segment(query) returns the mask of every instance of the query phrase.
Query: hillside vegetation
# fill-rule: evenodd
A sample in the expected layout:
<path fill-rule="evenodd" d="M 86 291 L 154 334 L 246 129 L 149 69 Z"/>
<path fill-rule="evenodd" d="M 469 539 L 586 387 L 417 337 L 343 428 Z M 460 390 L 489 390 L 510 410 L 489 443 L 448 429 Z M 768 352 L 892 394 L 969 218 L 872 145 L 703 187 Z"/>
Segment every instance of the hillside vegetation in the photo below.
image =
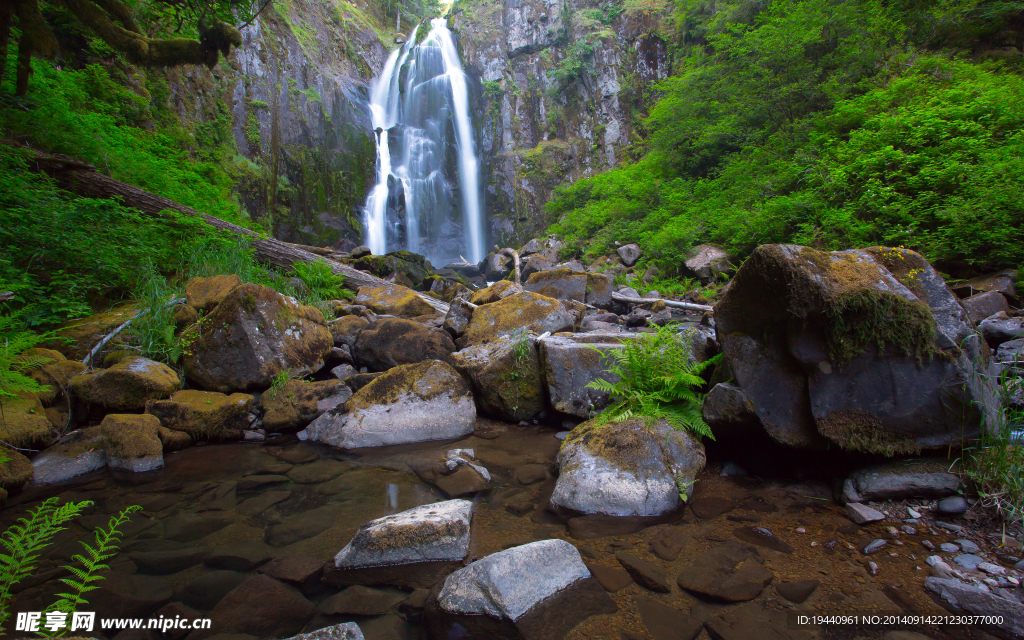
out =
<path fill-rule="evenodd" d="M 659 85 L 657 101 L 644 122 L 645 138 L 634 146 L 636 162 L 561 189 L 547 206 L 554 232 L 565 236 L 576 249 L 593 257 L 608 252 L 614 241 L 637 241 L 671 275 L 688 249 L 705 241 L 725 246 L 741 259 L 760 243 L 794 242 L 831 250 L 885 243 L 917 249 L 955 277 L 1021 264 L 1024 252 L 1024 59 L 1018 54 L 1024 13 L 1011 3 L 966 1 L 778 0 L 771 2 L 682 0 L 678 10 L 679 30 L 674 75 Z"/>

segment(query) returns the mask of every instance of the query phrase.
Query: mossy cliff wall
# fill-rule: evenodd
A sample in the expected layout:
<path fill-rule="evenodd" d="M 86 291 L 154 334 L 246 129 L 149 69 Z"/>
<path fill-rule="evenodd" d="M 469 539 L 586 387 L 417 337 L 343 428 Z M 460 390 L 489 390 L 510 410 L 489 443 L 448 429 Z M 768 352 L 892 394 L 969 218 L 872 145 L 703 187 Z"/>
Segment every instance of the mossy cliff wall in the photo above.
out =
<path fill-rule="evenodd" d="M 378 5 L 363 0 L 274 0 L 257 21 L 242 30 L 244 44 L 212 70 L 191 65 L 167 72 L 168 105 L 186 125 L 218 125 L 229 132 L 237 149 L 231 169 L 238 181 L 239 198 L 252 218 L 262 221 L 280 239 L 309 244 L 332 244 L 345 237 L 358 242 L 361 237 L 361 209 L 374 176 L 375 150 L 370 128 L 367 85 L 382 68 L 395 39 L 394 19 L 381 14 Z"/>
<path fill-rule="evenodd" d="M 464 67 L 480 86 L 475 112 L 485 164 L 486 193 L 492 244 L 518 245 L 548 227 L 542 209 L 554 187 L 612 168 L 626 159 L 629 145 L 635 141 L 638 122 L 645 113 L 653 83 L 668 76 L 670 60 L 669 43 L 673 41 L 672 4 L 663 0 L 457 0 L 450 22 L 458 38 Z"/>

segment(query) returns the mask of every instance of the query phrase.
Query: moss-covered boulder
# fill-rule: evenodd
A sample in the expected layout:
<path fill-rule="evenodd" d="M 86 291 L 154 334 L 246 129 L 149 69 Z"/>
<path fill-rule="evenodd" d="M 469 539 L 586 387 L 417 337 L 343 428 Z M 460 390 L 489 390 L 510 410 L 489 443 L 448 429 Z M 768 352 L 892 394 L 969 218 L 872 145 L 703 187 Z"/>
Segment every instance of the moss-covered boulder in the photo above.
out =
<path fill-rule="evenodd" d="M 532 274 L 549 270 L 553 268 L 556 263 L 556 260 L 548 258 L 542 255 L 536 254 L 525 257 L 521 261 L 521 277 L 528 279 Z"/>
<path fill-rule="evenodd" d="M 397 366 L 380 375 L 359 390 L 342 406 L 331 410 L 318 418 L 304 430 L 309 439 L 342 448 L 355 448 L 457 438 L 472 433 L 475 424 L 476 410 L 469 387 L 455 369 L 442 361 L 428 360 L 421 363 Z"/>
<path fill-rule="evenodd" d="M 19 452 L 3 446 L 0 450 L 0 458 L 6 458 L 6 460 L 0 463 L 0 488 L 7 492 L 18 490 L 30 482 L 33 477 L 34 469 L 28 458 Z"/>
<path fill-rule="evenodd" d="M 525 290 L 561 300 L 571 300 L 582 303 L 585 299 L 588 279 L 586 273 L 579 273 L 567 268 L 561 268 L 548 271 L 543 271 L 531 274 L 524 285 Z"/>
<path fill-rule="evenodd" d="M 129 356 L 107 369 L 100 369 L 93 373 L 80 374 L 71 379 L 70 385 L 74 394 L 87 403 L 99 405 L 113 411 L 134 411 L 143 409 L 149 400 L 167 398 L 181 386 L 180 380 L 176 372 L 165 364 L 140 356 Z"/>
<path fill-rule="evenodd" d="M 427 269 L 424 256 L 407 251 L 395 251 L 382 256 L 376 255 L 366 255 L 348 262 L 357 269 L 370 273 L 380 278 L 384 278 L 394 273 L 400 274 L 416 288 L 420 288 L 424 280 L 431 270 Z"/>
<path fill-rule="evenodd" d="M 224 300 L 231 291 L 242 284 L 241 278 L 234 274 L 220 275 L 204 278 L 192 278 L 186 284 L 186 303 L 196 310 L 208 313 Z"/>
<path fill-rule="evenodd" d="M 109 311 L 66 323 L 56 330 L 56 336 L 65 340 L 55 341 L 51 347 L 55 350 L 60 352 L 69 359 L 81 361 L 88 355 L 93 347 L 120 325 L 134 317 L 139 310 L 138 306 L 134 304 L 127 304 L 115 308 Z M 109 350 L 123 347 L 126 336 L 122 333 L 111 340 L 105 348 Z"/>
<path fill-rule="evenodd" d="M 301 380 L 292 380 L 280 388 L 265 392 L 260 399 L 260 405 L 263 410 L 262 427 L 269 433 L 273 433 L 296 430 L 305 427 L 308 423 L 332 408 L 344 404 L 352 395 L 352 390 L 340 380 L 328 380 L 320 382 L 309 382 Z"/>
<path fill-rule="evenodd" d="M 523 287 L 511 281 L 505 280 L 501 280 L 472 294 L 469 299 L 469 302 L 474 305 L 481 305 L 493 303 L 508 297 L 524 291 Z"/>
<path fill-rule="evenodd" d="M 254 400 L 250 394 L 236 393 L 229 396 L 221 393 L 192 390 L 182 390 L 175 393 L 167 400 L 149 401 L 146 406 L 146 413 L 156 416 L 164 428 L 185 433 L 195 440 L 234 440 L 240 438 L 242 430 L 248 428 L 248 416 Z"/>
<path fill-rule="evenodd" d="M 61 483 L 76 477 L 104 469 L 107 465 L 106 454 L 103 445 L 103 436 L 99 426 L 75 431 L 61 439 L 61 441 L 43 451 L 31 460 L 34 469 L 33 484 L 42 485 Z"/>
<path fill-rule="evenodd" d="M 337 319 L 330 324 L 330 329 L 332 334 L 333 340 L 336 345 L 344 345 L 350 348 L 354 347 L 360 333 L 369 327 L 370 322 L 361 316 L 353 315 L 348 315 Z"/>
<path fill-rule="evenodd" d="M 40 449 L 51 443 L 53 438 L 53 428 L 45 413 L 44 407 L 35 393 L 21 392 L 12 397 L 0 398 L 0 408 L 3 418 L 0 422 L 0 440 L 10 446 L 26 449 Z"/>
<path fill-rule="evenodd" d="M 148 414 L 108 414 L 99 426 L 103 439 L 102 445 L 106 452 L 108 468 L 132 472 L 143 472 L 152 471 L 163 467 L 163 445 L 159 436 L 160 422 L 155 416 Z"/>
<path fill-rule="evenodd" d="M 161 426 L 158 433 L 164 452 L 168 453 L 184 449 L 191 445 L 193 441 L 192 437 L 186 432 L 169 429 Z"/>
<path fill-rule="evenodd" d="M 384 319 L 377 321 L 374 325 L 360 333 L 353 351 L 353 357 L 358 365 L 367 367 L 371 371 L 384 371 L 396 366 L 421 362 L 425 360 L 436 360 L 451 361 L 451 354 L 455 349 L 455 345 L 447 331 L 436 328 L 429 328 L 417 322 L 403 319 Z"/>
<path fill-rule="evenodd" d="M 979 433 L 983 422 L 991 423 L 999 407 L 992 384 L 986 378 L 988 350 L 954 294 L 923 256 L 909 250 L 879 247 L 831 253 L 794 245 L 763 245 L 746 260 L 715 309 L 717 335 L 736 385 L 754 408 L 767 434 L 785 445 L 812 447 L 835 445 L 849 449 L 888 454 L 916 452 L 924 448 L 945 446 Z"/>
<path fill-rule="evenodd" d="M 685 431 L 676 431 L 664 420 L 647 420 L 641 416 L 623 421 L 603 424 L 597 419 L 582 423 L 568 434 L 558 453 L 559 478 L 551 498 L 551 505 L 574 512 L 620 516 L 656 516 L 672 511 L 682 506 L 680 486 L 689 486 L 705 465 L 705 451 L 698 438 Z"/>
<path fill-rule="evenodd" d="M 609 308 L 612 303 L 612 294 L 614 290 L 614 280 L 610 276 L 598 273 L 587 273 L 586 280 L 586 290 L 585 303 L 592 306 L 600 308 Z"/>
<path fill-rule="evenodd" d="M 442 328 L 454 339 L 458 339 L 469 325 L 473 312 L 476 307 L 472 304 L 461 298 L 457 298 L 452 301 L 442 324 Z"/>
<path fill-rule="evenodd" d="M 435 313 L 434 308 L 416 292 L 409 288 L 395 284 L 387 284 L 382 286 L 372 287 L 362 287 L 358 290 L 355 303 L 366 307 L 378 314 L 396 316 L 402 318 L 412 318 L 423 315 Z"/>
<path fill-rule="evenodd" d="M 539 349 L 541 373 L 552 407 L 563 413 L 588 418 L 608 406 L 610 399 L 607 392 L 587 387 L 593 380 L 602 379 L 613 383 L 619 380 L 618 376 L 608 373 L 610 352 L 623 349 L 620 339 L 607 335 L 602 342 L 595 343 L 578 341 L 570 337 L 552 336 L 540 342 Z"/>
<path fill-rule="evenodd" d="M 503 336 L 489 343 L 469 347 L 453 354 L 453 363 L 456 369 L 470 381 L 480 412 L 498 419 L 514 422 L 532 419 L 544 409 L 544 392 L 537 349 L 526 334 L 522 333 L 516 336 Z"/>
<path fill-rule="evenodd" d="M 319 371 L 334 344 L 322 312 L 312 307 L 300 305 L 295 299 L 284 296 L 268 287 L 252 284 L 244 284 L 234 288 L 200 324 L 184 333 L 195 341 L 184 361 L 185 374 L 201 388 L 225 393 L 268 387 L 279 373 L 286 371 L 295 376 L 302 376 Z"/>
<path fill-rule="evenodd" d="M 555 333 L 561 331 L 572 330 L 576 322 L 576 314 L 568 309 L 558 300 L 532 292 L 522 292 L 491 304 L 481 306 L 475 309 L 469 324 L 458 343 L 460 348 L 492 341 L 503 335 L 509 335 L 518 330 L 533 331 L 539 334 L 547 332 Z"/>
<path fill-rule="evenodd" d="M 63 354 L 56 350 L 43 348 L 35 348 L 24 351 L 18 358 L 22 361 L 31 361 L 35 366 L 23 373 L 45 387 L 46 389 L 37 393 L 44 406 L 49 407 L 69 388 L 70 379 L 88 368 L 83 363 L 72 360 L 67 360 Z"/>

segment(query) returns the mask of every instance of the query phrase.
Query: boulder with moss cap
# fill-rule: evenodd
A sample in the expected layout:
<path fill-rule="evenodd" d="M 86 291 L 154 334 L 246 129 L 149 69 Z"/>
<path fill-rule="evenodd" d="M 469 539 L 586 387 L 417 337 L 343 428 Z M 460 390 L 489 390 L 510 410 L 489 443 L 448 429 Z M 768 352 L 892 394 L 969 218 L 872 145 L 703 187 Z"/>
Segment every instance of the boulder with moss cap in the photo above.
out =
<path fill-rule="evenodd" d="M 192 278 L 186 284 L 185 291 L 187 304 L 196 310 L 208 313 L 224 300 L 231 291 L 243 283 L 237 274 L 219 275 L 203 278 Z"/>
<path fill-rule="evenodd" d="M 580 513 L 619 516 L 655 516 L 667 513 L 681 507 L 680 490 L 692 483 L 706 463 L 704 448 L 698 438 L 685 431 L 677 431 L 666 421 L 636 417 L 617 422 L 603 423 L 599 418 L 582 423 L 570 432 L 561 446 L 557 458 L 560 474 L 550 501 L 553 506 Z"/>
<path fill-rule="evenodd" d="M 250 394 L 235 393 L 229 396 L 221 393 L 192 390 L 182 390 L 175 393 L 167 400 L 150 401 L 146 406 L 146 412 L 157 417 L 164 428 L 185 433 L 195 440 L 233 440 L 240 438 L 242 430 L 248 429 L 248 415 L 254 400 Z"/>
<path fill-rule="evenodd" d="M 553 336 L 542 340 L 539 345 L 541 371 L 552 407 L 563 413 L 586 418 L 607 407 L 610 401 L 609 393 L 587 386 L 595 380 L 602 379 L 612 383 L 618 382 L 618 376 L 608 372 L 610 353 L 622 349 L 621 339 L 608 334 L 595 334 L 603 337 L 605 342 L 595 343 L 589 339 L 586 344 L 571 337 Z"/>
<path fill-rule="evenodd" d="M 346 345 L 349 349 L 353 349 L 360 333 L 369 327 L 369 321 L 362 317 L 357 315 L 346 315 L 331 322 L 330 328 L 335 345 Z"/>
<path fill-rule="evenodd" d="M 46 416 L 44 407 L 35 393 L 19 392 L 11 397 L 0 398 L 0 409 L 3 413 L 3 419 L 0 423 L 0 440 L 10 446 L 26 449 L 41 449 L 52 442 L 53 436 L 52 425 Z"/>
<path fill-rule="evenodd" d="M 561 268 L 553 270 L 537 272 L 530 275 L 524 285 L 525 290 L 561 300 L 571 300 L 583 303 L 586 296 L 588 278 L 585 273 L 579 273 L 567 268 Z"/>
<path fill-rule="evenodd" d="M 475 424 L 476 409 L 469 387 L 456 370 L 446 363 L 434 359 L 420 363 L 395 367 L 379 375 L 371 382 L 357 391 L 344 405 L 331 410 L 318 418 L 301 433 L 312 440 L 342 448 L 357 448 L 456 438 L 472 433 Z"/>
<path fill-rule="evenodd" d="M 160 422 L 155 416 L 147 414 L 108 414 L 103 420 L 99 427 L 107 457 L 107 465 L 112 469 L 134 472 L 143 472 L 152 471 L 163 467 L 163 446 L 159 436 Z"/>
<path fill-rule="evenodd" d="M 70 386 L 75 395 L 86 402 L 99 405 L 114 411 L 136 411 L 144 408 L 148 400 L 165 399 L 181 387 L 180 379 L 175 371 L 162 363 L 140 356 L 129 356 L 107 369 L 101 369 L 93 373 L 80 374 L 71 379 Z"/>
<path fill-rule="evenodd" d="M 473 504 L 466 500 L 456 499 L 421 506 L 364 523 L 349 542 L 335 557 L 323 575 L 326 582 L 337 585 L 362 584 L 393 584 L 397 586 L 427 587 L 460 566 L 469 551 L 472 512 Z"/>
<path fill-rule="evenodd" d="M 983 422 L 991 422 L 999 408 L 994 387 L 987 379 L 988 352 L 962 306 L 925 258 L 910 250 L 879 247 L 831 253 L 794 245 L 762 245 L 744 262 L 715 310 L 717 336 L 736 385 L 753 406 L 765 431 L 777 441 L 792 446 L 823 448 L 830 445 L 875 453 L 913 453 L 925 448 L 944 446 L 978 434 Z"/>
<path fill-rule="evenodd" d="M 354 304 L 363 305 L 378 314 L 409 318 L 435 313 L 434 308 L 416 292 L 409 288 L 395 284 L 388 284 L 380 286 L 359 288 Z"/>
<path fill-rule="evenodd" d="M 536 417 L 544 408 L 544 392 L 537 349 L 529 335 L 524 332 L 517 335 L 499 337 L 490 343 L 472 346 L 452 354 L 454 367 L 470 381 L 480 412 L 498 419 L 513 422 L 518 422 Z"/>
<path fill-rule="evenodd" d="M 523 287 L 511 281 L 505 280 L 501 280 L 489 286 L 476 292 L 469 298 L 469 302 L 474 305 L 481 305 L 490 304 L 524 291 Z"/>
<path fill-rule="evenodd" d="M 440 328 L 430 328 L 411 320 L 390 318 L 379 320 L 372 326 L 361 332 L 353 350 L 353 357 L 360 366 L 366 367 L 371 371 L 384 371 L 399 365 L 420 363 L 425 360 L 439 360 L 450 362 L 455 345 L 448 333 Z"/>
<path fill-rule="evenodd" d="M 577 315 L 558 300 L 532 292 L 522 292 L 496 302 L 481 306 L 475 309 L 468 325 L 458 343 L 460 348 L 476 344 L 486 343 L 504 335 L 509 335 L 518 330 L 532 331 L 539 334 L 547 332 L 554 333 L 573 329 L 576 323 Z"/>
<path fill-rule="evenodd" d="M 191 352 L 184 358 L 184 367 L 187 377 L 203 389 L 227 393 L 269 386 L 280 372 L 287 371 L 297 377 L 319 371 L 334 344 L 322 312 L 314 308 L 301 305 L 293 298 L 284 296 L 268 287 L 252 284 L 243 284 L 233 289 L 202 322 L 185 332 L 194 342 Z"/>
<path fill-rule="evenodd" d="M 64 390 L 69 388 L 71 378 L 83 372 L 87 367 L 81 362 L 65 359 L 64 355 L 55 350 L 39 348 L 32 348 L 20 354 L 19 359 L 28 358 L 33 360 L 39 364 L 24 373 L 46 389 L 37 393 L 44 406 L 50 406 L 61 396 Z"/>
<path fill-rule="evenodd" d="M 291 380 L 282 387 L 264 392 L 260 399 L 260 405 L 263 410 L 262 425 L 269 434 L 300 429 L 319 416 L 347 401 L 352 395 L 352 391 L 340 380 L 329 380 L 317 382 L 309 382 L 301 380 Z"/>
<path fill-rule="evenodd" d="M 19 489 L 31 481 L 33 477 L 34 469 L 28 458 L 19 452 L 5 447 L 0 447 L 0 459 L 7 458 L 0 465 L 0 488 L 8 492 Z"/>
<path fill-rule="evenodd" d="M 57 443 L 34 457 L 32 463 L 34 470 L 33 485 L 42 485 L 60 483 L 82 475 L 103 469 L 107 466 L 106 454 L 103 448 L 103 436 L 99 427 L 91 427 L 68 434 Z"/>

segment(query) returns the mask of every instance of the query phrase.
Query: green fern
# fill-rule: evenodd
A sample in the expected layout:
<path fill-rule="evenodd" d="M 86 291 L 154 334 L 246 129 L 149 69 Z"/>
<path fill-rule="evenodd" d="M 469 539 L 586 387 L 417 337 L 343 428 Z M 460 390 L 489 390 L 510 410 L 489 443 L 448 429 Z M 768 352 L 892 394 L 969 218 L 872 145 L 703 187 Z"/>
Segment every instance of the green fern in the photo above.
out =
<path fill-rule="evenodd" d="M 88 604 L 83 594 L 100 588 L 93 583 L 105 579 L 96 573 L 110 568 L 104 563 L 117 555 L 121 538 L 120 528 L 129 521 L 131 514 L 141 510 L 141 506 L 132 505 L 110 520 L 106 529 L 99 527 L 93 532 L 97 546 L 93 547 L 83 541 L 81 543 L 87 555 L 74 554 L 71 560 L 81 566 L 67 565 L 63 567 L 74 576 L 59 580 L 69 587 L 70 591 L 56 594 L 60 599 L 48 607 L 46 611 L 60 611 L 71 615 L 83 604 Z M 67 627 L 54 634 L 41 634 L 48 637 L 58 637 L 66 633 Z"/>
<path fill-rule="evenodd" d="M 607 352 L 605 356 L 610 360 L 607 371 L 620 379 L 615 383 L 600 378 L 589 383 L 588 387 L 609 393 L 614 402 L 598 417 L 599 423 L 620 421 L 635 417 L 642 417 L 647 420 L 665 419 L 676 430 L 687 430 L 699 435 L 714 439 L 709 427 L 703 419 L 701 409 L 704 395 L 698 391 L 705 383 L 702 374 L 721 359 L 719 355 L 703 363 L 693 361 L 687 341 L 676 334 L 672 326 L 668 325 L 650 334 L 643 334 L 625 343 L 624 348 Z"/>
<path fill-rule="evenodd" d="M 22 329 L 15 316 L 0 316 L 0 399 L 13 397 L 19 392 L 37 392 L 45 390 L 43 386 L 24 373 L 30 370 L 49 363 L 52 359 L 36 356 L 28 357 L 21 355 L 24 351 L 35 347 L 51 338 L 50 334 L 39 334 Z"/>
<path fill-rule="evenodd" d="M 59 497 L 53 497 L 44 502 L 6 530 L 0 540 L 3 550 L 0 554 L 0 629 L 9 616 L 8 606 L 10 601 L 12 587 L 31 574 L 35 568 L 35 563 L 44 548 L 48 546 L 55 535 L 67 527 L 61 526 L 79 516 L 83 510 L 94 503 L 87 501 L 58 505 Z"/>

